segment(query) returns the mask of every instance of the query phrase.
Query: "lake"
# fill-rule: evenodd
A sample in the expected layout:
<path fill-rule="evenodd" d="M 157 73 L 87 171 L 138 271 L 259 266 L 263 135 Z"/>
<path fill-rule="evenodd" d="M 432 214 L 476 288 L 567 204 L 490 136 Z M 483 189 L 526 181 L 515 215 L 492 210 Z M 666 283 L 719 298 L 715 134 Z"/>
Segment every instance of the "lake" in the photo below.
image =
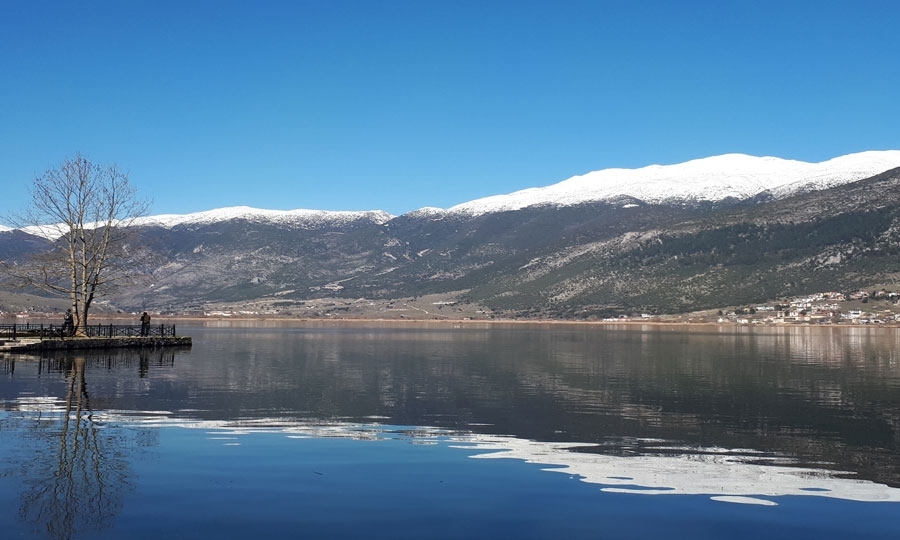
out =
<path fill-rule="evenodd" d="M 0 537 L 29 539 L 256 538 L 810 538 L 899 538 L 900 527 L 900 329 L 845 327 L 752 327 L 529 324 L 208 322 L 179 326 L 179 333 L 193 337 L 193 348 L 94 352 L 75 355 L 0 358 Z"/>

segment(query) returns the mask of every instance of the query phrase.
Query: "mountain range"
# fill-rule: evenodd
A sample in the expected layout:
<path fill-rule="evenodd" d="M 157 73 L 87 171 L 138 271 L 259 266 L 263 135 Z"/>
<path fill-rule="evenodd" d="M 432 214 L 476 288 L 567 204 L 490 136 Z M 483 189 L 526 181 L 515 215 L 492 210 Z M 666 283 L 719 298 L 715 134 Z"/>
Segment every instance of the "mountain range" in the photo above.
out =
<path fill-rule="evenodd" d="M 733 153 L 674 165 L 596 171 L 551 185 L 475 200 L 446 209 L 426 207 L 397 217 L 378 210 L 365 212 L 283 211 L 236 207 L 185 215 L 161 215 L 142 218 L 135 224 L 138 239 L 151 254 L 141 264 L 141 278 L 108 296 L 110 305 L 123 310 L 148 309 L 179 312 L 221 307 L 262 309 L 295 314 L 316 299 L 338 298 L 387 302 L 431 294 L 445 303 L 476 305 L 486 314 L 521 317 L 592 318 L 634 312 L 672 313 L 768 301 L 790 295 L 836 290 L 851 290 L 892 281 L 900 268 L 900 168 L 900 150 L 856 153 L 816 164 Z M 54 242 L 53 226 L 0 231 L 0 259 L 18 261 Z"/>

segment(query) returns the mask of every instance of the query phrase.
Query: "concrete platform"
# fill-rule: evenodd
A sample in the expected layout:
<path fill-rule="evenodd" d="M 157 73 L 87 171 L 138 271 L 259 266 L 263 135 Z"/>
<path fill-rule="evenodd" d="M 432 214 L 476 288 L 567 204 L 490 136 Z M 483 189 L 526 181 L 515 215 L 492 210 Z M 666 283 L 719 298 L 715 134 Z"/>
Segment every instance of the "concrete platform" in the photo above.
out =
<path fill-rule="evenodd" d="M 15 341 L 5 340 L 0 343 L 0 353 L 9 353 L 43 351 L 57 351 L 93 349 L 178 347 L 189 347 L 193 344 L 190 336 L 181 336 L 179 337 L 124 337 L 102 338 L 72 338 L 58 339 L 20 338 Z"/>

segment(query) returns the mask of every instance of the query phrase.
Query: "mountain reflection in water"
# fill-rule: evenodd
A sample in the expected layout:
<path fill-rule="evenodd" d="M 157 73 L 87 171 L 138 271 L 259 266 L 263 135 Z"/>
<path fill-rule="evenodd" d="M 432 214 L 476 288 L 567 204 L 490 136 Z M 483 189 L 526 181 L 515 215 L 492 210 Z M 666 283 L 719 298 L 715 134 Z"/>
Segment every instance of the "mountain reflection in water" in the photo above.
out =
<path fill-rule="evenodd" d="M 222 323 L 179 328 L 193 337 L 193 349 L 162 353 L 90 353 L 74 358 L 0 358 L 1 431 L 56 453 L 53 467 L 74 463 L 94 467 L 81 477 L 102 479 L 106 508 L 95 510 L 98 515 L 112 514 L 131 484 L 128 461 L 135 459 L 133 448 L 153 447 L 153 431 L 167 427 L 200 428 L 235 437 L 274 431 L 292 437 L 377 437 L 400 430 L 414 441 L 451 445 L 481 459 L 510 458 L 539 464 L 601 486 L 604 491 L 652 494 L 703 494 L 728 502 L 774 504 L 770 496 L 801 495 L 861 501 L 900 501 L 900 332 L 892 329 L 791 327 L 771 328 L 550 325 L 344 324 Z M 30 507 L 49 507 L 36 496 L 25 496 L 31 506 L 21 511 L 27 519 L 37 519 Z M 39 436 L 51 417 L 57 422 L 52 437 Z M 45 470 L 32 478 L 57 477 Z"/>
<path fill-rule="evenodd" d="M 375 416 L 393 424 L 460 428 L 541 441 L 598 443 L 603 453 L 628 456 L 634 449 L 615 441 L 662 439 L 682 446 L 744 448 L 790 455 L 801 463 L 827 463 L 870 480 L 900 487 L 900 332 L 892 329 L 791 327 L 773 328 L 699 328 L 520 325 L 452 328 L 445 325 L 368 327 L 331 325 L 299 328 L 272 323 L 272 327 L 231 327 L 197 330 L 190 363 L 178 366 L 178 379 L 167 383 L 165 407 L 150 399 L 142 409 L 202 409 L 202 418 L 223 419 L 281 416 L 362 420 Z"/>
<path fill-rule="evenodd" d="M 900 489 L 854 478 L 848 472 L 798 466 L 793 458 L 744 449 L 681 447 L 666 446 L 664 441 L 631 441 L 655 448 L 657 453 L 622 457 L 584 451 L 594 449 L 594 445 L 535 441 L 506 436 L 476 434 L 470 431 L 456 431 L 424 426 L 403 427 L 372 423 L 364 424 L 345 422 L 307 422 L 260 418 L 233 422 L 213 421 L 187 421 L 170 415 L 112 411 L 95 417 L 94 421 L 103 425 L 129 426 L 144 429 L 181 428 L 204 431 L 207 439 L 225 441 L 225 445 L 241 445 L 241 438 L 261 434 L 280 434 L 292 438 L 341 438 L 365 441 L 373 441 L 400 436 L 416 444 L 444 444 L 465 451 L 475 459 L 514 459 L 547 466 L 543 470 L 573 475 L 588 483 L 599 484 L 605 492 L 650 495 L 707 495 L 726 502 L 772 505 L 777 504 L 764 497 L 799 496 L 816 496 L 864 502 L 900 502 Z"/>

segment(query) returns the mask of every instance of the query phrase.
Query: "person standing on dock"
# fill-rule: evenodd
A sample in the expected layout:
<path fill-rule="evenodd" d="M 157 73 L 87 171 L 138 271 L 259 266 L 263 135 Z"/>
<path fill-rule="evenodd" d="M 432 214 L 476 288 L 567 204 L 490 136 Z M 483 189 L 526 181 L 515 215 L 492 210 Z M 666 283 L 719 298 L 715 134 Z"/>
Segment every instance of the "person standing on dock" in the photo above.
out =
<path fill-rule="evenodd" d="M 150 328 L 150 322 L 151 318 L 145 310 L 140 318 L 141 326 L 140 336 L 144 337 L 149 336 Z"/>
<path fill-rule="evenodd" d="M 62 336 L 70 336 L 74 335 L 74 321 L 73 314 L 71 308 L 68 308 L 64 316 L 64 320 L 62 330 Z"/>

